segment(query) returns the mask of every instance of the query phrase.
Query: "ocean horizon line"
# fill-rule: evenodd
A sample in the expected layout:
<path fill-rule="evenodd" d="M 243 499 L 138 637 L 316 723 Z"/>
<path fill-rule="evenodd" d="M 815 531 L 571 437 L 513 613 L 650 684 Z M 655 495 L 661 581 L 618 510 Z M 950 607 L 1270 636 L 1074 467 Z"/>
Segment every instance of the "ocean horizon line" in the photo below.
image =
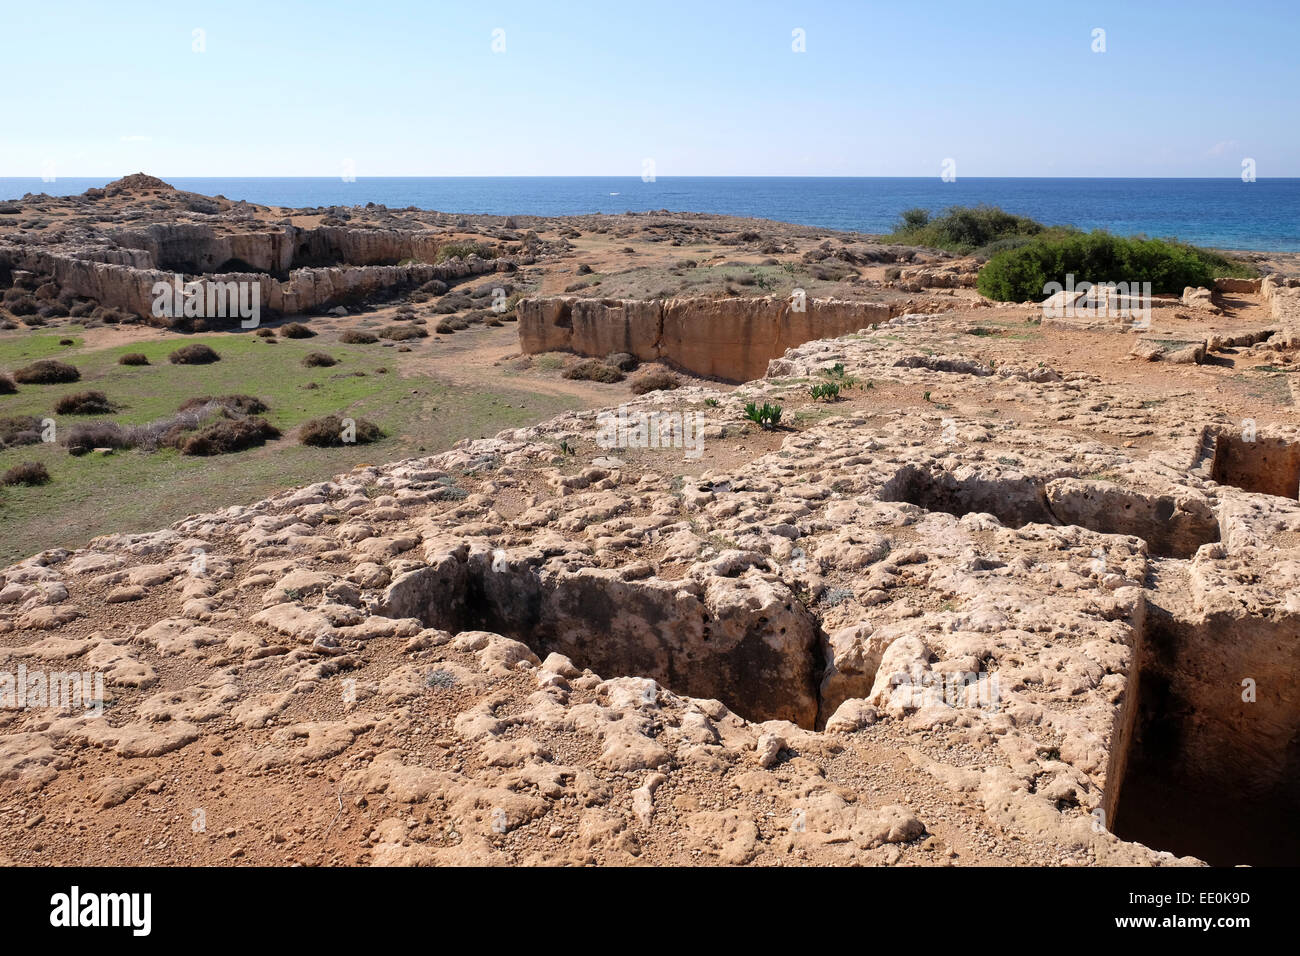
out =
<path fill-rule="evenodd" d="M 1011 181 L 1036 180 L 1061 181 L 1241 181 L 1241 175 L 1211 176 L 986 176 L 964 175 L 947 184 L 940 176 L 857 175 L 676 174 L 655 176 L 651 181 L 635 174 L 505 174 L 483 175 L 455 174 L 397 174 L 378 176 L 357 175 L 346 180 L 338 175 L 198 175 L 178 173 L 156 175 L 165 182 L 171 178 L 190 181 L 243 181 L 298 180 L 352 182 L 421 179 L 454 180 L 556 180 L 613 179 L 650 184 L 662 180 L 691 180 L 708 179 L 731 180 L 899 180 L 918 182 L 939 180 L 946 185 L 955 184 L 963 180 L 988 181 L 992 180 Z M 111 181 L 129 174 L 61 174 L 49 182 L 107 179 Z M 32 176 L 0 176 L 0 182 L 27 182 L 44 181 L 40 175 Z M 1275 181 L 1300 181 L 1298 176 L 1258 176 L 1250 182 Z"/>
<path fill-rule="evenodd" d="M 558 217 L 675 211 L 776 221 L 836 231 L 882 236 L 893 232 L 907 210 L 989 205 L 1049 225 L 1071 226 L 1087 231 L 1102 229 L 1121 235 L 1158 236 L 1221 249 L 1300 252 L 1300 177 L 1251 178 L 1249 169 L 1240 177 L 1054 177 L 958 176 L 950 182 L 939 176 L 658 176 L 557 176 L 356 176 L 347 168 L 339 176 L 157 176 L 179 190 L 285 209 L 380 206 L 393 210 L 412 208 L 464 215 Z M 58 177 L 51 179 L 0 177 L 0 201 L 14 202 L 26 195 L 76 196 L 120 177 Z"/>

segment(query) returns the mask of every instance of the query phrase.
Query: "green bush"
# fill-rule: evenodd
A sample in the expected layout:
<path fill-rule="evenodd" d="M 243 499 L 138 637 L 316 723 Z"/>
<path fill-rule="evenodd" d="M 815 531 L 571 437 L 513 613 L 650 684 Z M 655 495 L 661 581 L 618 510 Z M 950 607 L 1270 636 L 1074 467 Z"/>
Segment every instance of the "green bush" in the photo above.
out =
<path fill-rule="evenodd" d="M 930 211 L 919 207 L 906 210 L 900 214 L 899 230 L 907 229 L 912 230 L 923 228 L 930 222 Z"/>
<path fill-rule="evenodd" d="M 439 263 L 452 258 L 467 258 L 471 255 L 476 255 L 482 259 L 493 259 L 497 256 L 493 248 L 484 244 L 464 241 L 450 243 L 442 246 L 438 249 L 436 258 Z"/>
<path fill-rule="evenodd" d="M 975 207 L 952 206 L 939 217 L 931 218 L 927 210 L 911 209 L 902 213 L 894 232 L 888 237 L 891 241 L 934 248 L 962 254 L 971 253 L 991 243 L 1011 237 L 1032 237 L 1047 231 L 1057 234 L 1068 234 L 1071 230 L 1067 227 L 1056 227 L 1051 229 L 1032 219 L 1008 213 L 997 207 L 982 204 Z"/>
<path fill-rule="evenodd" d="M 1186 286 L 1211 286 L 1216 276 L 1253 276 L 1251 267 L 1207 250 L 1169 240 L 1118 237 L 1102 231 L 1054 237 L 1040 237 L 1016 248 L 996 253 L 979 273 L 977 288 L 982 295 L 997 301 L 1037 301 L 1045 297 L 1045 288 L 1050 282 L 1065 285 L 1070 274 L 1076 283 L 1151 283 L 1151 292 L 1180 294 Z"/>

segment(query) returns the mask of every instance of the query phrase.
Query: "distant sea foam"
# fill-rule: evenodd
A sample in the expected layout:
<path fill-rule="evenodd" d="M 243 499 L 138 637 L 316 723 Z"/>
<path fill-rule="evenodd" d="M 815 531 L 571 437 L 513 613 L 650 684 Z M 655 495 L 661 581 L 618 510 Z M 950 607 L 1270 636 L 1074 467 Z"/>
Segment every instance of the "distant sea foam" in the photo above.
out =
<path fill-rule="evenodd" d="M 163 178 L 178 188 L 263 204 L 299 207 L 375 203 L 397 208 L 410 206 L 452 212 L 550 216 L 666 209 L 766 218 L 833 229 L 878 233 L 889 232 L 903 209 L 922 207 L 937 211 L 948 206 L 986 203 L 1051 224 L 1070 224 L 1086 230 L 1101 228 L 1120 234 L 1169 237 L 1220 248 L 1300 252 L 1300 179 L 1261 179 L 1246 184 L 1239 178 L 1203 179 L 962 178 L 946 183 L 937 178 L 658 177 L 653 183 L 634 177 L 482 177 L 342 178 Z M 16 199 L 28 192 L 68 195 L 106 184 L 106 178 L 30 179 L 0 178 L 0 199 Z"/>

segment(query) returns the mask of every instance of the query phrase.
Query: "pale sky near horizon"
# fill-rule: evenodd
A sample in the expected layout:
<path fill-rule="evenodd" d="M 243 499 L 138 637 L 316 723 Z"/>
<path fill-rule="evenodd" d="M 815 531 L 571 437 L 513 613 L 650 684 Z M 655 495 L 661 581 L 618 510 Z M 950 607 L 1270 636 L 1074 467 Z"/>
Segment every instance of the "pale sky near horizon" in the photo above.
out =
<path fill-rule="evenodd" d="M 950 157 L 959 176 L 1240 176 L 1243 158 L 1253 158 L 1259 177 L 1300 177 L 1300 3 L 1281 0 L 1107 2 L 744 2 L 384 2 L 124 2 L 0 0 L 7 82 L 0 176 L 116 176 L 140 170 L 161 176 L 335 176 L 349 160 L 356 176 L 483 175 L 641 175 L 645 158 L 654 160 L 656 175 L 937 176 Z M 1096 28 L 1104 30 L 1105 52 L 1094 52 Z M 795 30 L 803 30 L 805 52 L 795 52 Z"/>

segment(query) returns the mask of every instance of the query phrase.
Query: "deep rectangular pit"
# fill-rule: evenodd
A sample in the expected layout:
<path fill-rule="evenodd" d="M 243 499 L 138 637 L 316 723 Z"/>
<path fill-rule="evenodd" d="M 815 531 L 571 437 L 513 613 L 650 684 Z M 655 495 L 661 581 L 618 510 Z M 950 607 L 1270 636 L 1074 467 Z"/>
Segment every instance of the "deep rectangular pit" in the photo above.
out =
<path fill-rule="evenodd" d="M 380 266 L 392 266 L 407 262 L 435 262 L 441 237 L 428 232 L 393 232 L 323 226 L 310 228 L 251 223 L 245 231 L 225 231 L 206 225 L 177 223 L 138 229 L 114 230 L 112 237 L 119 246 L 149 253 L 154 268 L 191 275 L 231 273 L 259 273 L 285 281 L 292 270 L 303 268 Z"/>
<path fill-rule="evenodd" d="M 1110 829 L 1118 836 L 1179 855 L 1192 855 L 1215 865 L 1297 865 L 1300 855 L 1300 705 L 1300 621 L 1290 617 L 1275 621 L 1224 617 L 1189 624 L 1153 606 L 1140 633 L 1124 707 L 1132 725 L 1117 734 L 1105 804 Z M 1245 679 L 1254 681 L 1255 700 L 1245 700 Z"/>
<path fill-rule="evenodd" d="M 1201 545 L 1221 539 L 1217 519 L 1209 509 L 1190 505 L 1180 506 L 1171 495 L 1147 495 L 1112 483 L 1065 479 L 1047 482 L 1036 478 L 971 477 L 960 480 L 950 472 L 933 472 L 905 465 L 881 491 L 881 500 L 904 501 L 931 511 L 940 511 L 960 517 L 970 513 L 990 513 L 1007 527 L 1018 528 L 1031 523 L 1079 526 L 1098 533 L 1136 536 L 1146 541 L 1149 554 L 1159 557 L 1190 558 Z"/>
<path fill-rule="evenodd" d="M 911 503 L 928 511 L 939 511 L 959 517 L 972 513 L 990 513 L 1007 527 L 1018 528 L 1030 523 L 1058 524 L 1047 505 L 1041 480 L 1028 478 L 1008 479 L 996 476 L 989 478 L 975 476 L 961 480 L 948 471 L 933 472 L 909 465 L 903 467 L 880 491 L 881 500 Z"/>
<path fill-rule="evenodd" d="M 818 718 L 818 690 L 824 658 L 819 624 L 784 585 L 768 581 L 735 579 L 714 582 L 702 589 L 653 578 L 629 581 L 609 570 L 586 568 L 576 571 L 538 567 L 535 561 L 508 559 L 504 553 L 458 551 L 429 567 L 404 576 L 390 587 L 380 612 L 397 617 L 416 616 L 429 626 L 455 633 L 468 630 L 492 631 L 528 644 L 541 658 L 555 650 L 604 677 L 645 676 L 680 694 L 718 700 L 750 720 L 784 719 L 812 729 Z"/>
<path fill-rule="evenodd" d="M 1223 432 L 1217 435 L 1214 441 L 1214 453 L 1211 475 L 1214 481 L 1248 491 L 1293 499 L 1300 499 L 1300 443 L 1291 443 L 1280 439 L 1255 437 L 1249 442 L 1244 434 Z"/>

